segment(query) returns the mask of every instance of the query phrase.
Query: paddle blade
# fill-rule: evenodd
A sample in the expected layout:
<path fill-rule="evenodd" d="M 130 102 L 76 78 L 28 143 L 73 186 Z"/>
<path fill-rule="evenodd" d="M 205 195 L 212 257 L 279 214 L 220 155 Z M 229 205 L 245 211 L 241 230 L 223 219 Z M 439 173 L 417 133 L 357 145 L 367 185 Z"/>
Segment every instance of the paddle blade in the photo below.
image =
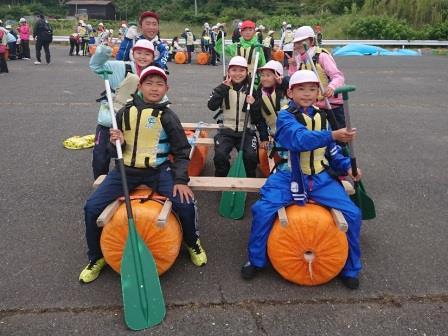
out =
<path fill-rule="evenodd" d="M 351 196 L 352 201 L 360 208 L 362 215 L 362 220 L 367 220 L 374 219 L 376 216 L 375 206 L 373 201 L 367 194 L 365 190 L 364 186 L 361 181 L 355 183 L 355 194 Z"/>
<path fill-rule="evenodd" d="M 158 324 L 163 320 L 166 313 L 166 309 L 163 295 L 155 262 L 151 253 L 136 231 L 132 218 L 129 221 L 129 232 L 124 251 L 121 266 L 121 281 L 123 298 L 125 321 L 128 327 L 133 330 L 140 330 L 148 328 Z"/>
<path fill-rule="evenodd" d="M 220 215 L 226 218 L 233 219 L 239 219 L 243 218 L 245 210 L 245 206 L 246 198 L 247 193 L 239 191 L 223 191 L 218 211 Z M 233 165 L 231 167 L 227 176 L 230 177 L 246 177 L 246 172 L 243 160 L 243 152 L 239 151 L 237 158 Z"/>

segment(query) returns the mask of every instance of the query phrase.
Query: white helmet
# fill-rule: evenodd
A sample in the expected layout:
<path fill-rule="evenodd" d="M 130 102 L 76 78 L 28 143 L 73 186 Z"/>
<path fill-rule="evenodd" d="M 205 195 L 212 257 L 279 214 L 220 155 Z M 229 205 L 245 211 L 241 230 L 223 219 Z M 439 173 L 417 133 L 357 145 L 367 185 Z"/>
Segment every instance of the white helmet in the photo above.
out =
<path fill-rule="evenodd" d="M 287 29 L 291 29 L 292 27 L 292 25 L 291 24 L 287 24 L 286 27 Z"/>
<path fill-rule="evenodd" d="M 204 24 L 204 28 L 209 28 L 209 23 L 205 22 Z"/>
<path fill-rule="evenodd" d="M 185 28 L 185 32 L 188 32 L 189 30 L 189 28 Z"/>
<path fill-rule="evenodd" d="M 259 25 L 258 29 L 261 31 L 264 31 L 265 29 L 266 28 L 262 25 Z"/>
<path fill-rule="evenodd" d="M 315 83 L 319 84 L 319 80 L 314 72 L 310 70 L 301 70 L 297 71 L 290 77 L 289 86 L 290 89 L 295 85 L 303 83 Z"/>
<path fill-rule="evenodd" d="M 240 56 L 234 56 L 230 61 L 228 65 L 228 69 L 229 68 L 232 66 L 239 66 L 243 67 L 248 68 L 247 60 L 244 57 Z"/>
<path fill-rule="evenodd" d="M 137 49 L 143 49 L 151 51 L 154 55 L 154 47 L 153 43 L 148 40 L 144 39 L 139 39 L 135 44 L 132 49 L 133 51 Z"/>
<path fill-rule="evenodd" d="M 283 21 L 282 25 L 286 25 L 288 23 L 285 21 Z"/>
<path fill-rule="evenodd" d="M 219 26 L 215 25 L 214 26 L 213 25 L 211 29 L 214 30 L 219 28 L 217 27 Z"/>
<path fill-rule="evenodd" d="M 26 19 L 22 17 L 21 19 L 20 17 L 19 23 L 27 22 L 26 21 Z"/>
<path fill-rule="evenodd" d="M 258 68 L 257 72 L 258 71 L 260 71 L 266 69 L 272 70 L 278 74 L 279 76 L 283 76 L 283 66 L 280 62 L 273 60 L 272 60 L 268 62 L 262 67 Z"/>
<path fill-rule="evenodd" d="M 294 43 L 297 42 L 305 40 L 309 38 L 314 38 L 315 36 L 314 30 L 309 26 L 302 26 L 295 31 L 294 39 L 293 41 Z"/>

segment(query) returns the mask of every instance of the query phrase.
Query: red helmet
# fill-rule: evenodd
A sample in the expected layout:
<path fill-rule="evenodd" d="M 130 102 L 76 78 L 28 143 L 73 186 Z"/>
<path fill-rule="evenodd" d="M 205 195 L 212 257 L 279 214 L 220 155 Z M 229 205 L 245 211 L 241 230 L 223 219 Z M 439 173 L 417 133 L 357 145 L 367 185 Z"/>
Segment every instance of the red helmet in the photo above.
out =
<path fill-rule="evenodd" d="M 247 21 L 243 21 L 240 28 L 242 32 L 245 28 L 251 28 L 255 29 L 256 26 L 254 22 L 249 20 L 245 20 Z"/>
<path fill-rule="evenodd" d="M 156 13 L 152 11 L 146 11 L 142 13 L 139 18 L 139 24 L 141 25 L 142 22 L 144 18 L 148 17 L 152 17 L 156 19 L 159 24 L 159 15 Z"/>

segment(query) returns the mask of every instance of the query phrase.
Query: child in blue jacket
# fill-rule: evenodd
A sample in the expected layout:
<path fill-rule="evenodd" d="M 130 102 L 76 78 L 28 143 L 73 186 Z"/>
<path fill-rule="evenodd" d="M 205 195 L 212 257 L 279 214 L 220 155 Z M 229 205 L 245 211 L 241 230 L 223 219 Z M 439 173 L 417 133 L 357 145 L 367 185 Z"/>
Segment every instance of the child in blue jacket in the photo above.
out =
<path fill-rule="evenodd" d="M 242 276 L 246 279 L 252 279 L 260 268 L 264 268 L 267 262 L 266 248 L 267 240 L 278 210 L 283 207 L 293 204 L 303 205 L 310 199 L 325 206 L 340 210 L 346 219 L 349 227 L 347 234 L 349 246 L 349 254 L 345 265 L 340 275 L 343 284 L 350 289 L 357 289 L 359 285 L 358 275 L 361 269 L 359 238 L 360 238 L 361 218 L 360 210 L 349 198 L 341 184 L 327 172 L 327 167 L 331 167 L 335 171 L 350 175 L 355 180 L 359 180 L 361 176 L 360 170 L 355 178 L 352 174 L 350 160 L 342 155 L 335 141 L 350 142 L 356 134 L 355 130 L 349 131 L 345 128 L 333 131 L 329 128 L 325 113 L 313 106 L 317 99 L 319 88 L 318 79 L 312 71 L 306 70 L 301 70 L 296 72 L 291 76 L 289 84 L 288 95 L 291 99 L 288 108 L 280 111 L 277 118 L 275 139 L 281 146 L 289 151 L 289 164 L 285 164 L 270 176 L 260 191 L 261 197 L 252 207 L 253 220 L 248 247 L 249 261 L 241 268 Z"/>

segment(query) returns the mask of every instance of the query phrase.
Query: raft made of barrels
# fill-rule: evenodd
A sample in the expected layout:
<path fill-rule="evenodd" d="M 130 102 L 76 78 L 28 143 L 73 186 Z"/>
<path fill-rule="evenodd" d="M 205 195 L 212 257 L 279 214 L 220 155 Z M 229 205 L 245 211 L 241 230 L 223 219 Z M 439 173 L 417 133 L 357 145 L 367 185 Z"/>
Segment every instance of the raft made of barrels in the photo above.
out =
<path fill-rule="evenodd" d="M 293 205 L 286 208 L 286 213 L 288 220 L 288 225 L 281 225 L 279 219 L 275 221 L 268 240 L 268 256 L 273 266 L 282 277 L 296 284 L 310 286 L 319 285 L 328 282 L 338 275 L 344 266 L 348 256 L 348 245 L 346 234 L 338 229 L 329 210 L 316 204 L 307 204 L 303 206 Z"/>
<path fill-rule="evenodd" d="M 149 249 L 154 257 L 159 276 L 165 273 L 174 263 L 179 253 L 182 240 L 182 234 L 181 227 L 177 218 L 171 211 L 168 215 L 165 224 L 162 226 L 157 224 L 157 219 L 163 207 L 163 202 L 151 199 L 141 202 L 141 198 L 131 200 L 132 207 L 136 228 L 138 233 Z M 125 203 L 123 201 L 107 225 L 103 228 L 100 241 L 103 254 L 106 261 L 116 272 L 120 272 L 122 257 L 128 235 L 128 221 Z M 131 197 L 144 197 L 150 194 L 150 189 L 140 189 L 131 193 Z"/>

